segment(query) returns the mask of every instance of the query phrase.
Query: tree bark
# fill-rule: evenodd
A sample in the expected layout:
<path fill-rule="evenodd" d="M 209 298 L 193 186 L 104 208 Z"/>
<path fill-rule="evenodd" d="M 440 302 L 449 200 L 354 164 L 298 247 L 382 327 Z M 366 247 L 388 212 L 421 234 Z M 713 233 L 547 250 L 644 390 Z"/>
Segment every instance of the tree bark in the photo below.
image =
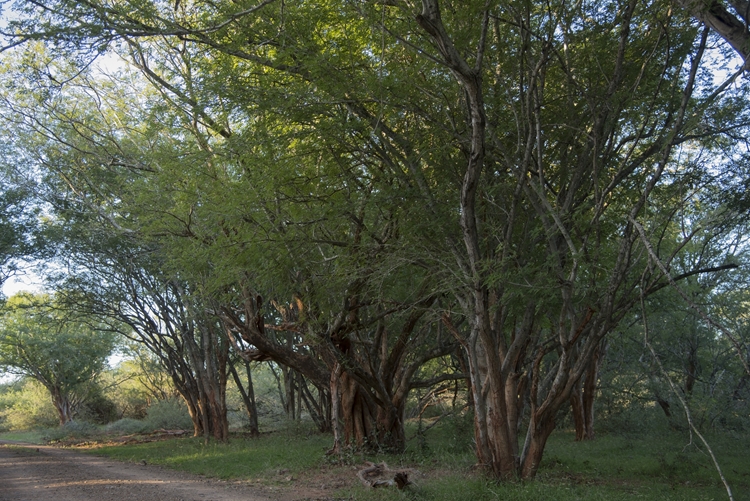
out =
<path fill-rule="evenodd" d="M 599 370 L 606 351 L 606 346 L 603 342 L 589 362 L 584 376 L 580 382 L 576 384 L 572 393 L 571 398 L 572 415 L 574 420 L 576 441 L 591 440 L 595 439 L 594 424 L 595 415 L 594 408 Z"/>
<path fill-rule="evenodd" d="M 689 11 L 691 15 L 713 30 L 730 45 L 745 62 L 744 69 L 748 70 L 748 56 L 750 56 L 750 33 L 747 26 L 749 12 L 745 1 L 732 0 L 728 3 L 733 6 L 734 14 L 727 9 L 724 3 L 718 0 L 679 0 L 683 7 Z"/>
<path fill-rule="evenodd" d="M 548 439 L 555 427 L 554 417 L 548 416 L 542 416 L 537 419 L 532 419 L 532 425 L 533 433 L 531 433 L 530 444 L 526 455 L 521 466 L 520 477 L 526 479 L 535 477 L 542 459 L 543 453 Z"/>
<path fill-rule="evenodd" d="M 330 388 L 330 420 L 334 433 L 333 452 L 339 451 L 345 446 L 386 448 L 397 453 L 405 449 L 404 410 L 414 375 L 425 362 L 448 354 L 455 350 L 455 344 L 449 343 L 426 349 L 407 363 L 406 354 L 416 347 L 410 342 L 429 305 L 435 301 L 434 296 L 427 296 L 415 306 L 411 305 L 397 334 L 389 341 L 387 324 L 383 321 L 375 330 L 375 341 L 355 344 L 352 339 L 362 327 L 357 315 L 359 310 L 357 298 L 348 298 L 345 310 L 321 334 L 292 314 L 294 309 L 273 303 L 284 319 L 283 326 L 265 325 L 261 311 L 262 300 L 260 296 L 246 292 L 244 299 L 244 311 L 227 307 L 222 308 L 222 317 L 227 335 L 239 353 L 248 360 L 272 360 L 289 371 L 295 371 L 318 388 Z M 266 327 L 269 331 L 290 330 L 297 332 L 307 332 L 316 339 L 315 350 L 301 350 L 266 335 Z M 293 393 L 296 399 L 304 396 L 304 383 L 298 383 Z M 292 396 L 286 391 L 282 397 L 288 403 Z M 299 299 L 295 308 L 303 308 Z"/>
<path fill-rule="evenodd" d="M 75 413 L 73 406 L 69 398 L 61 391 L 57 388 L 52 388 L 50 391 L 52 397 L 52 401 L 57 413 L 60 426 L 62 426 L 72 421 Z"/>

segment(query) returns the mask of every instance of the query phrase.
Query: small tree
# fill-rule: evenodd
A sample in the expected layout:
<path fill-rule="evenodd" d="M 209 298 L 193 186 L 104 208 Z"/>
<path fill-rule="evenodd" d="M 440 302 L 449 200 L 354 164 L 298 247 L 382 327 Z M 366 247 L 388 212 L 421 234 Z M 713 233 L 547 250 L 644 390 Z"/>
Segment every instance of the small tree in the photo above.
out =
<path fill-rule="evenodd" d="M 86 396 L 89 383 L 95 380 L 106 366 L 106 361 L 114 347 L 114 334 L 98 329 L 82 318 L 68 318 L 66 312 L 56 308 L 51 296 L 21 293 L 10 298 L 4 308 L 0 320 L 0 370 L 34 379 L 44 386 L 50 395 L 61 425 L 72 420 Z"/>

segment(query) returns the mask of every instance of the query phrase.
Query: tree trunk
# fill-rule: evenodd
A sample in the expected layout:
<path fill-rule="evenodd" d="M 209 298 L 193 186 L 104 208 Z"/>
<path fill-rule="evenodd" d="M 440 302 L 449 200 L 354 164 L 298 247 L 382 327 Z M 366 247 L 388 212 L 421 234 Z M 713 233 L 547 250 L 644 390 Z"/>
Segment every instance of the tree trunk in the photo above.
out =
<path fill-rule="evenodd" d="M 196 392 L 194 396 L 196 409 L 195 417 L 200 419 L 200 423 L 194 423 L 195 430 L 204 436 L 207 441 L 212 437 L 217 440 L 225 442 L 228 438 L 228 426 L 226 402 L 226 396 L 228 349 L 228 344 L 221 339 L 218 328 L 212 325 L 210 321 L 201 319 L 196 321 L 194 326 L 188 327 L 183 335 L 185 348 L 187 352 Z M 200 344 L 196 342 L 196 333 Z"/>
<path fill-rule="evenodd" d="M 414 374 L 427 361 L 450 354 L 457 347 L 451 342 L 425 351 L 411 361 L 406 355 L 414 338 L 427 337 L 429 329 L 417 329 L 430 305 L 435 302 L 435 297 L 428 294 L 416 305 L 411 305 L 397 335 L 389 342 L 385 321 L 377 325 L 374 342 L 354 344 L 349 336 L 362 327 L 357 317 L 358 307 L 356 297 L 346 300 L 347 307 L 323 333 L 312 330 L 311 326 L 300 322 L 295 312 L 305 307 L 299 299 L 293 308 L 273 303 L 285 320 L 284 329 L 268 325 L 276 331 L 309 332 L 320 340 L 314 349 L 304 350 L 296 349 L 294 345 L 266 335 L 266 327 L 262 311 L 262 297 L 247 290 L 244 295 L 244 309 L 223 307 L 222 314 L 227 336 L 245 360 L 272 360 L 288 374 L 283 385 L 280 376 L 275 372 L 280 395 L 288 411 L 294 408 L 295 417 L 300 413 L 299 402 L 305 402 L 313 416 L 327 416 L 322 425 L 327 427 L 329 422 L 334 432 L 334 444 L 330 452 L 339 452 L 344 445 L 385 447 L 395 452 L 405 449 L 405 433 L 403 429 L 403 412 Z M 325 406 L 312 405 L 314 400 L 306 385 L 308 381 L 321 391 Z M 330 388 L 330 412 L 327 399 L 321 388 Z M 300 373 L 296 383 L 290 386 L 292 375 L 294 371 Z"/>
<path fill-rule="evenodd" d="M 233 364 L 228 365 L 230 372 L 240 392 L 249 420 L 248 426 L 251 436 L 255 437 L 259 436 L 257 409 L 250 366 L 249 362 L 243 361 L 246 370 L 247 378 L 247 388 L 245 388 Z"/>
<path fill-rule="evenodd" d="M 204 432 L 202 412 L 200 407 L 198 404 L 197 399 L 193 398 L 191 394 L 186 394 L 181 392 L 183 398 L 186 404 L 194 429 L 193 437 L 203 436 Z"/>
<path fill-rule="evenodd" d="M 327 392 L 318 387 L 318 398 L 316 399 L 308 387 L 306 380 L 303 375 L 299 374 L 299 386 L 298 390 L 300 397 L 312 419 L 314 421 L 320 432 L 326 432 L 331 431 L 330 423 L 330 399 L 327 398 Z"/>
<path fill-rule="evenodd" d="M 575 428 L 576 441 L 591 440 L 595 439 L 594 426 L 594 417 L 595 419 L 594 407 L 599 370 L 606 351 L 606 346 L 603 342 L 595 352 L 593 357 L 588 363 L 586 373 L 580 382 L 576 384 L 571 395 L 571 405 Z"/>
<path fill-rule="evenodd" d="M 541 462 L 546 443 L 555 426 L 554 418 L 550 416 L 543 416 L 537 419 L 532 419 L 530 426 L 529 446 L 525 450 L 527 451 L 521 466 L 521 478 L 527 479 L 535 477 Z"/>
<path fill-rule="evenodd" d="M 295 404 L 295 386 L 294 382 L 295 376 L 295 371 L 287 366 L 281 365 L 280 368 L 282 372 L 283 379 L 284 397 L 282 401 L 284 404 L 284 410 L 288 419 L 295 420 L 297 416 Z"/>
<path fill-rule="evenodd" d="M 689 397 L 692 395 L 697 375 L 699 368 L 697 339 L 694 337 L 689 341 L 684 388 L 687 396 Z"/>
<path fill-rule="evenodd" d="M 599 376 L 599 372 L 606 349 L 606 345 L 602 342 L 589 363 L 589 367 L 584 377 L 583 392 L 584 440 L 591 440 L 595 439 L 594 424 L 595 413 L 594 406 L 596 395 L 596 389 Z"/>
<path fill-rule="evenodd" d="M 571 404 L 571 411 L 574 422 L 575 434 L 575 441 L 582 441 L 586 439 L 586 433 L 585 414 L 583 402 L 583 393 L 581 388 L 581 384 L 578 384 L 572 393 L 570 398 Z"/>
<path fill-rule="evenodd" d="M 340 379 L 340 399 L 341 419 L 343 423 L 343 445 L 355 445 L 360 448 L 373 443 L 376 438 L 375 427 L 375 417 L 367 397 L 357 383 L 346 371 L 342 371 Z"/>
<path fill-rule="evenodd" d="M 67 396 L 58 389 L 54 387 L 51 391 L 52 402 L 57 412 L 60 426 L 63 426 L 69 422 L 72 421 L 75 413 L 72 404 Z"/>
<path fill-rule="evenodd" d="M 343 369 L 340 363 L 336 362 L 330 376 L 331 408 L 331 423 L 334 439 L 333 448 L 328 452 L 331 454 L 340 454 L 344 441 L 341 417 L 341 399 L 340 380 Z"/>

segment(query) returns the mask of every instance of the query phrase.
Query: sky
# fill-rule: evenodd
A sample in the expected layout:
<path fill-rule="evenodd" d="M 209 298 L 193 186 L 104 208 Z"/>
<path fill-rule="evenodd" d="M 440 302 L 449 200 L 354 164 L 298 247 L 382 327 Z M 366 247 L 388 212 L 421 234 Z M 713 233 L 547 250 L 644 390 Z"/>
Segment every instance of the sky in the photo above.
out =
<path fill-rule="evenodd" d="M 25 274 L 9 277 L 2 286 L 2 292 L 5 297 L 9 297 L 21 291 L 36 292 L 41 291 L 43 288 L 41 284 L 42 280 L 38 275 L 29 272 Z"/>

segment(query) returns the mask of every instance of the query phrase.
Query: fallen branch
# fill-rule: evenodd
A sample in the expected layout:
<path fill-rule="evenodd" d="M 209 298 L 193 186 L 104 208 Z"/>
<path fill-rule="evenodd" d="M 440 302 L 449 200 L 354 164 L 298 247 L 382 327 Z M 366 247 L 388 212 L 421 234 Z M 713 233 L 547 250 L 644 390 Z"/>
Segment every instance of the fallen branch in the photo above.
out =
<path fill-rule="evenodd" d="M 375 464 L 371 462 L 366 462 L 367 466 L 358 472 L 358 476 L 364 485 L 371 488 L 388 487 L 395 486 L 399 489 L 404 489 L 406 486 L 414 484 L 408 479 L 408 474 L 415 471 L 408 469 L 391 470 L 386 463 Z"/>

